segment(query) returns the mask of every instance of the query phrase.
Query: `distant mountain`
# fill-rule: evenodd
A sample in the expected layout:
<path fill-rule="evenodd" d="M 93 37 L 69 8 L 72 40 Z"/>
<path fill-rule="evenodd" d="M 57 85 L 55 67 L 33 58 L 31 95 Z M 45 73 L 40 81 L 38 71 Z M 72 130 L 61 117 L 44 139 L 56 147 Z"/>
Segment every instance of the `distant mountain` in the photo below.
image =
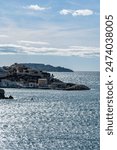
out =
<path fill-rule="evenodd" d="M 58 66 L 59 67 L 55 67 L 51 65 L 40 64 L 28 63 L 23 63 L 23 65 L 27 66 L 25 67 L 30 67 L 32 69 L 40 70 L 50 72 L 73 72 L 73 70 L 66 68 Z"/>

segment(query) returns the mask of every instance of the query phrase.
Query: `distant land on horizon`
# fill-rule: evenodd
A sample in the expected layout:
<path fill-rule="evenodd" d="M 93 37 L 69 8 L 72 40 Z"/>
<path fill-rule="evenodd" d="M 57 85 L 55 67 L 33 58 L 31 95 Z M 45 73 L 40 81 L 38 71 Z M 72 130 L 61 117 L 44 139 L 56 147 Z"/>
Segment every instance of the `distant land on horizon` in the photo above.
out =
<path fill-rule="evenodd" d="M 45 71 L 50 72 L 75 72 L 73 70 L 59 66 L 56 67 L 48 64 L 46 65 L 47 64 L 42 64 L 38 63 L 40 64 L 36 63 L 19 63 L 24 65 L 25 65 L 25 66 L 30 68 L 33 69 Z"/>

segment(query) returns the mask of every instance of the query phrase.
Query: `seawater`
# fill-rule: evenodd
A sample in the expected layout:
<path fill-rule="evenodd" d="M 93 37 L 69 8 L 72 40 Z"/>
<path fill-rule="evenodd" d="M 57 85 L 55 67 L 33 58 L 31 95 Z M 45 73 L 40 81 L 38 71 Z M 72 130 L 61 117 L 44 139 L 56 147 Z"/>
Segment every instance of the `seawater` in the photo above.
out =
<path fill-rule="evenodd" d="M 89 91 L 59 91 L 55 90 L 23 89 L 5 89 L 7 95 L 11 95 L 16 99 L 12 100 L 0 100 L 0 150 L 99 150 L 99 138 L 100 140 L 99 133 L 99 98 L 100 93 L 99 76 L 99 72 L 76 72 L 72 73 L 53 73 L 55 77 L 56 77 L 66 82 L 70 82 L 84 84 L 90 87 L 92 89 Z"/>

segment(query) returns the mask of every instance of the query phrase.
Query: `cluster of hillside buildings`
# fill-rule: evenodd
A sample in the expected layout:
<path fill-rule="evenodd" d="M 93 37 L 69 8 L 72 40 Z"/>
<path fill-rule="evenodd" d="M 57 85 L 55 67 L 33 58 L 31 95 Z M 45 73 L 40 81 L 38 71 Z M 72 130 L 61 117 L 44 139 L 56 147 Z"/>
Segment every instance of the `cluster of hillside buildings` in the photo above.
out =
<path fill-rule="evenodd" d="M 38 70 L 34 70 L 23 65 L 19 64 L 13 64 L 12 66 L 8 67 L 3 67 L 4 71 L 3 71 L 4 73 L 0 75 L 0 87 L 19 87 L 19 88 L 21 87 L 26 88 L 24 87 L 29 88 L 40 88 L 38 87 L 44 88 L 48 88 L 48 85 L 49 83 L 53 77 L 54 76 L 49 73 L 45 72 L 43 72 Z"/>
<path fill-rule="evenodd" d="M 58 79 L 54 78 L 54 76 L 47 72 L 44 72 L 37 69 L 32 69 L 22 64 L 14 64 L 9 67 L 4 67 L 0 68 L 0 87 L 3 88 L 35 88 L 46 89 L 63 90 L 90 90 L 90 88 L 84 85 L 80 85 L 72 83 L 66 83 Z"/>

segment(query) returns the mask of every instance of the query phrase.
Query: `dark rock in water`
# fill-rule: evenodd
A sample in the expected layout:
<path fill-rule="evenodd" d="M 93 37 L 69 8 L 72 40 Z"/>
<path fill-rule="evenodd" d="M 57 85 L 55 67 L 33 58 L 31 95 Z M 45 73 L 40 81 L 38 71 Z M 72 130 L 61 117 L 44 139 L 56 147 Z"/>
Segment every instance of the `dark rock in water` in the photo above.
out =
<path fill-rule="evenodd" d="M 5 97 L 5 91 L 2 89 L 0 89 L 0 99 L 12 99 L 14 98 L 10 95 L 9 97 Z"/>
<path fill-rule="evenodd" d="M 84 85 L 74 85 L 70 87 L 68 87 L 64 90 L 90 90 L 90 88 Z"/>
<path fill-rule="evenodd" d="M 15 99 L 10 95 L 8 99 Z"/>
<path fill-rule="evenodd" d="M 5 97 L 5 91 L 2 89 L 0 89 L 0 99 L 4 99 Z"/>

